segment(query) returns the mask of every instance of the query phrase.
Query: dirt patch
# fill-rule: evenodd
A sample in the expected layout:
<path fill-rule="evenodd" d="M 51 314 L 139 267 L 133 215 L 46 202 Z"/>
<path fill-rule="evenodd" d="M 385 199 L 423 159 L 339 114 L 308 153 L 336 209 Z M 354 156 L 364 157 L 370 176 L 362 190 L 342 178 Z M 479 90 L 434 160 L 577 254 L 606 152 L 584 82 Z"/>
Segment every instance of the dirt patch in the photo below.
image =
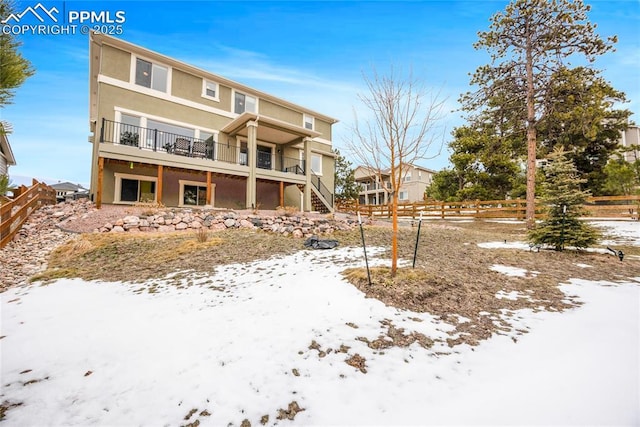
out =
<path fill-rule="evenodd" d="M 276 418 L 279 420 L 285 420 L 283 419 L 293 420 L 298 413 L 304 411 L 305 409 L 300 407 L 296 401 L 289 402 L 288 409 L 278 409 L 278 414 Z"/>
<path fill-rule="evenodd" d="M 358 337 L 357 339 L 366 343 L 369 348 L 379 350 L 394 347 L 407 347 L 416 342 L 423 348 L 429 348 L 433 345 L 434 341 L 423 334 L 414 332 L 407 334 L 404 333 L 404 328 L 397 328 L 390 319 L 386 319 L 379 322 L 383 325 L 382 326 L 387 328 L 386 334 L 381 334 L 374 340 L 370 340 L 365 337 Z"/>
<path fill-rule="evenodd" d="M 345 360 L 345 363 L 359 370 L 363 373 L 365 374 L 367 373 L 366 364 L 366 359 L 357 353 L 356 353 Z"/>
<path fill-rule="evenodd" d="M 416 268 L 399 268 L 397 276 L 391 277 L 389 268 L 374 268 L 370 270 L 372 282 L 369 286 L 366 269 L 362 268 L 345 270 L 345 277 L 369 297 L 377 298 L 388 305 L 420 312 L 429 312 L 456 326 L 449 341 L 450 346 L 465 342 L 474 345 L 496 333 L 505 333 L 513 329 L 508 318 L 518 309 L 561 311 L 577 304 L 558 289 L 558 283 L 565 283 L 571 278 L 615 281 L 640 276 L 640 262 L 635 260 L 621 262 L 615 257 L 597 253 L 569 251 L 559 252 L 545 250 L 538 252 L 519 249 L 487 249 L 479 247 L 478 243 L 492 241 L 526 241 L 525 230 L 521 224 L 511 224 L 474 222 L 458 224 L 456 228 L 442 228 L 435 224 L 423 225 L 417 253 Z M 412 260 L 417 230 L 407 227 L 399 231 L 399 253 L 401 258 Z M 365 230 L 367 243 L 373 246 L 391 237 L 389 229 L 372 227 Z M 525 269 L 525 277 L 515 277 L 491 270 L 495 265 Z M 632 253 L 635 248 L 626 248 Z"/>

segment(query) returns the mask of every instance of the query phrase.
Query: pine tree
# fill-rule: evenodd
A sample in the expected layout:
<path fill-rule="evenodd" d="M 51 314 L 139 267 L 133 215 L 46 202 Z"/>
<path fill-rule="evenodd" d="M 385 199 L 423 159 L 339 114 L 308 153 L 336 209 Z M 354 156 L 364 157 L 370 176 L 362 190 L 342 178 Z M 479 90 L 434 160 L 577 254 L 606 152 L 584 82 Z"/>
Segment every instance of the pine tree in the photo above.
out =
<path fill-rule="evenodd" d="M 561 148 L 556 148 L 548 157 L 549 163 L 544 170 L 545 181 L 541 185 L 543 195 L 541 199 L 547 210 L 547 218 L 536 228 L 530 231 L 528 236 L 531 243 L 541 245 L 550 245 L 557 251 L 563 250 L 566 245 L 582 249 L 586 248 L 595 243 L 600 237 L 598 231 L 579 218 L 588 213 L 583 205 L 590 193 L 579 189 L 584 180 L 579 178 L 579 174 L 573 162 L 567 159 L 567 153 Z"/>
<path fill-rule="evenodd" d="M 5 105 L 11 103 L 15 90 L 24 83 L 27 78 L 33 75 L 35 71 L 32 67 L 30 62 L 22 56 L 18 50 L 21 44 L 14 35 L 1 33 L 0 36 L 0 108 Z M 5 17 L 14 11 L 14 6 L 12 1 L 8 0 L 0 0 L 0 16 Z"/>
<path fill-rule="evenodd" d="M 6 196 L 6 195 L 9 191 L 13 191 L 15 188 L 8 176 L 9 175 L 0 175 L 0 196 Z"/>
<path fill-rule="evenodd" d="M 514 117 L 513 123 L 522 123 L 526 143 L 527 161 L 526 215 L 528 228 L 534 227 L 535 209 L 535 171 L 539 125 L 551 111 L 547 102 L 551 100 L 551 77 L 580 56 L 592 63 L 598 56 L 613 50 L 613 45 L 618 41 L 615 36 L 603 40 L 596 32 L 596 25 L 587 20 L 590 7 L 581 0 L 512 0 L 503 11 L 494 14 L 488 31 L 478 32 L 479 40 L 473 45 L 477 49 L 485 49 L 491 56 L 491 63 L 479 67 L 472 76 L 471 84 L 477 86 L 479 90 L 462 96 L 463 109 L 472 113 L 487 107 L 498 100 L 496 112 L 506 117 Z"/>
<path fill-rule="evenodd" d="M 354 169 L 352 168 L 352 164 L 346 158 L 342 156 L 338 149 L 334 149 L 334 153 L 336 154 L 335 163 L 335 197 L 338 199 L 357 199 L 359 192 L 358 187 L 355 181 Z"/>

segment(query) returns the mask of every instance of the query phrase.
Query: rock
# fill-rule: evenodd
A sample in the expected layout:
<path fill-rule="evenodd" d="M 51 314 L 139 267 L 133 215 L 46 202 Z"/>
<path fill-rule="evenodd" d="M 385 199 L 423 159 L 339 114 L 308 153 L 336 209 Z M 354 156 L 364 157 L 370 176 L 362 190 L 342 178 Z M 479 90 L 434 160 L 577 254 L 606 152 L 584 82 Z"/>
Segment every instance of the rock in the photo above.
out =
<path fill-rule="evenodd" d="M 117 225 L 113 227 L 111 231 L 114 232 L 124 232 L 125 230 L 122 226 L 118 225 Z"/>
<path fill-rule="evenodd" d="M 136 216 L 126 216 L 123 220 L 124 224 L 138 224 L 140 221 L 140 219 Z"/>
<path fill-rule="evenodd" d="M 242 219 L 239 226 L 242 228 L 254 228 L 254 224 L 251 222 L 245 219 Z"/>
<path fill-rule="evenodd" d="M 226 229 L 227 227 L 223 224 L 225 223 L 214 223 L 216 224 L 212 224 L 209 228 L 214 231 L 221 231 Z"/>
<path fill-rule="evenodd" d="M 175 225 L 175 230 L 184 230 L 188 228 L 188 224 L 183 222 L 179 222 L 179 223 Z"/>
<path fill-rule="evenodd" d="M 224 224 L 226 228 L 230 228 L 235 226 L 236 224 L 236 223 L 235 219 L 229 218 L 228 218 L 224 220 Z"/>

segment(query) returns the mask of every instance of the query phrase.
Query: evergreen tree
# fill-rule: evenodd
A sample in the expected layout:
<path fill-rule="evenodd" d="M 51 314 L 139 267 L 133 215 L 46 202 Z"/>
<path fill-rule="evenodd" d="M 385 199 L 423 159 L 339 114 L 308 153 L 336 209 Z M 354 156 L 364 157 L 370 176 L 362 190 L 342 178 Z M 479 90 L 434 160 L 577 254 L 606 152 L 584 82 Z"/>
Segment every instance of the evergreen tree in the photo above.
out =
<path fill-rule="evenodd" d="M 555 250 L 560 251 L 564 249 L 565 245 L 573 246 L 579 249 L 586 248 L 595 243 L 600 238 L 598 231 L 579 218 L 588 213 L 583 205 L 586 199 L 590 195 L 588 191 L 581 190 L 579 185 L 586 180 L 580 178 L 577 170 L 572 161 L 567 159 L 566 152 L 559 147 L 555 149 L 548 157 L 549 162 L 544 168 L 545 181 L 541 184 L 542 194 L 541 199 L 547 210 L 547 218 L 537 227 L 531 230 L 528 236 L 531 243 L 552 246 Z"/>
<path fill-rule="evenodd" d="M 340 153 L 338 149 L 334 149 L 334 153 L 336 154 L 335 163 L 335 195 L 336 199 L 357 199 L 359 191 L 355 179 L 354 170 L 351 163 L 344 157 Z"/>
<path fill-rule="evenodd" d="M 34 74 L 34 70 L 29 61 L 22 56 L 18 50 L 21 44 L 14 35 L 1 33 L 0 36 L 0 108 L 6 104 L 10 104 L 13 97 L 15 89 L 22 85 L 27 78 Z M 13 2 L 9 0 L 0 0 L 0 16 L 5 17 L 14 12 Z"/>
<path fill-rule="evenodd" d="M 478 41 L 473 45 L 477 49 L 485 49 L 491 56 L 491 63 L 478 68 L 472 77 L 471 84 L 477 86 L 478 90 L 462 96 L 463 109 L 473 114 L 484 109 L 499 113 L 511 123 L 521 123 L 512 133 L 521 136 L 521 144 L 526 147 L 527 197 L 527 227 L 533 227 L 535 214 L 535 174 L 539 124 L 549 112 L 551 76 L 566 66 L 570 59 L 580 56 L 591 62 L 598 56 L 612 50 L 617 39 L 613 36 L 605 40 L 595 33 L 596 25 L 589 22 L 587 14 L 591 8 L 580 0 L 512 0 L 503 11 L 492 16 L 489 30 L 480 32 Z M 498 108 L 491 108 L 492 102 Z"/>
<path fill-rule="evenodd" d="M 609 195 L 623 195 L 640 194 L 640 159 L 630 162 L 626 161 L 622 156 L 619 155 L 615 158 L 610 160 L 605 167 L 603 171 L 605 178 L 603 189 Z"/>
<path fill-rule="evenodd" d="M 6 196 L 6 195 L 9 191 L 13 191 L 15 188 L 14 186 L 7 175 L 0 175 L 0 196 Z"/>
<path fill-rule="evenodd" d="M 460 187 L 460 178 L 456 170 L 445 169 L 433 175 L 431 183 L 425 190 L 425 195 L 427 199 L 432 199 L 440 201 L 459 201 L 458 195 L 458 191 Z"/>
<path fill-rule="evenodd" d="M 557 146 L 563 146 L 569 159 L 573 161 L 582 178 L 586 179 L 582 189 L 588 189 L 595 195 L 610 194 L 603 189 L 605 178 L 604 167 L 618 147 L 619 135 L 627 126 L 628 119 L 631 114 L 629 110 L 613 109 L 613 105 L 620 105 L 626 101 L 625 94 L 616 90 L 600 76 L 600 71 L 582 67 L 572 69 L 564 68 L 553 75 L 548 95 L 553 99 L 551 111 L 539 125 L 539 146 L 538 155 L 543 158 Z"/>

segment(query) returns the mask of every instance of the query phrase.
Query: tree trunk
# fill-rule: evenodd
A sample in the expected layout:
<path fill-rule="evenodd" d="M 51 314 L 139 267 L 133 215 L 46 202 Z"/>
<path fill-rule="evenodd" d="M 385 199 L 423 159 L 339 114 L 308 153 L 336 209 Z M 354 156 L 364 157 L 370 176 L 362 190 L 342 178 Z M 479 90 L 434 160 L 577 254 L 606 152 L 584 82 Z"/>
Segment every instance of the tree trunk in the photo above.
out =
<path fill-rule="evenodd" d="M 526 79 L 527 89 L 526 93 L 527 121 L 526 135 L 527 141 L 527 166 L 526 199 L 527 203 L 526 208 L 526 223 L 527 229 L 532 229 L 535 225 L 535 189 L 536 167 L 536 123 L 535 100 L 535 91 L 533 73 L 533 44 L 530 31 L 529 24 L 527 24 L 526 65 Z"/>
<path fill-rule="evenodd" d="M 535 227 L 535 201 L 536 167 L 536 128 L 532 125 L 528 125 L 527 130 L 527 168 L 526 191 L 526 223 L 527 229 L 531 229 Z"/>
<path fill-rule="evenodd" d="M 397 235 L 398 237 L 398 218 L 397 214 L 398 200 L 398 193 L 394 192 L 392 199 L 392 233 L 391 264 L 391 275 L 395 277 L 397 270 L 398 248 Z"/>

